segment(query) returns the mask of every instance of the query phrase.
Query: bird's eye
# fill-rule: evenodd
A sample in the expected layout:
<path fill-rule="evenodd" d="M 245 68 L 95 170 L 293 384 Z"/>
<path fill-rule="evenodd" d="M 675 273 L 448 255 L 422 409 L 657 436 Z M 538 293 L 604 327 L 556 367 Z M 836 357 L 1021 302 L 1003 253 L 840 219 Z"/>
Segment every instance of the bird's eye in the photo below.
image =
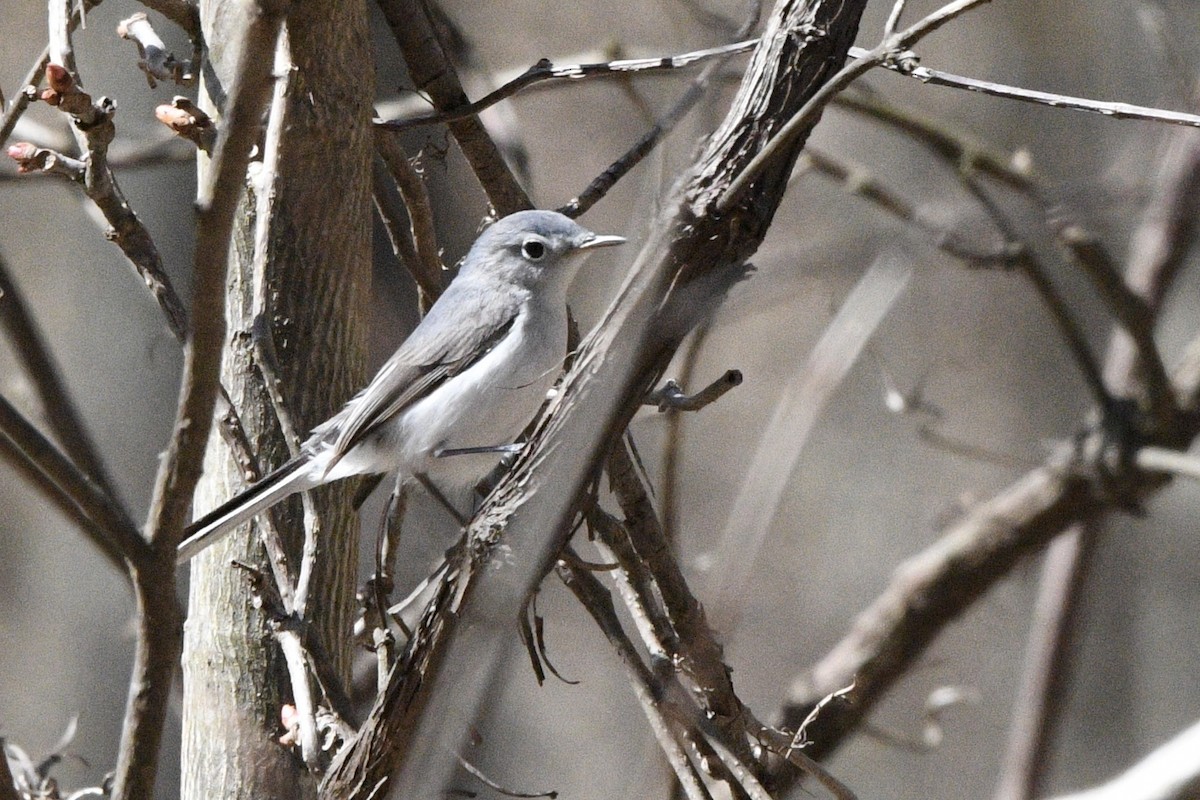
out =
<path fill-rule="evenodd" d="M 531 239 L 525 242 L 522 246 L 522 252 L 525 257 L 532 261 L 537 261 L 542 259 L 546 252 L 546 245 L 540 241 Z"/>

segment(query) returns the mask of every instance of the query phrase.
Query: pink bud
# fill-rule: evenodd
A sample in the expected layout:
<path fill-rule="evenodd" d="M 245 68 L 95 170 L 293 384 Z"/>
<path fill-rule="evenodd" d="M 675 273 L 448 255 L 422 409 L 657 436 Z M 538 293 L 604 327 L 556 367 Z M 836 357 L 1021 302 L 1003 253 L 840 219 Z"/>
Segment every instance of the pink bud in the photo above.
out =
<path fill-rule="evenodd" d="M 47 82 L 51 89 L 59 93 L 69 93 L 75 88 L 74 81 L 69 71 L 61 65 L 51 63 L 47 65 L 46 72 L 46 76 Z"/>

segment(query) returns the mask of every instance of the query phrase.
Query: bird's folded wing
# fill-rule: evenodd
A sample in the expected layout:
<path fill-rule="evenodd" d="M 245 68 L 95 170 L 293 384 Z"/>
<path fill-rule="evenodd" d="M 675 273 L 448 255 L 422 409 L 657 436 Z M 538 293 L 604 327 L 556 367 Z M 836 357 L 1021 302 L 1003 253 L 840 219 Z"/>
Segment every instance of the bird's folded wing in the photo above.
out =
<path fill-rule="evenodd" d="M 330 457 L 326 464 L 326 472 L 356 446 L 409 407 L 430 394 L 450 379 L 470 368 L 495 347 L 511 330 L 517 313 L 515 308 L 512 313 L 499 319 L 495 325 L 478 325 L 464 330 L 460 328 L 454 340 L 426 342 L 415 336 L 404 344 L 382 369 L 370 385 L 348 404 L 345 414 L 334 419 L 329 433 L 336 433 Z"/>

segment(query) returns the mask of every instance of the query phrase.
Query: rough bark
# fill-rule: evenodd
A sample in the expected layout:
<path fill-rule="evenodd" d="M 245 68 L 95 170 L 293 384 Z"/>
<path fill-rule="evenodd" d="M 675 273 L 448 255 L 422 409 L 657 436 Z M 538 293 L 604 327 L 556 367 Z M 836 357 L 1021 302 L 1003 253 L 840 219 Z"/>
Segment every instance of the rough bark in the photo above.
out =
<path fill-rule="evenodd" d="M 261 275 L 253 274 L 256 197 L 247 193 L 231 250 L 226 306 L 230 329 L 222 376 L 264 470 L 287 458 L 287 441 L 273 410 L 255 344 L 254 313 L 264 307 L 270 348 L 277 355 L 279 390 L 300 435 L 335 411 L 365 379 L 365 313 L 370 272 L 370 113 L 373 85 L 365 3 L 294 3 L 285 19 L 293 69 L 276 173 L 267 188 L 270 218 Z M 232 558 L 262 566 L 266 561 L 253 526 L 247 526 L 193 562 L 184 659 L 183 798 L 294 798 L 312 793 L 313 785 L 299 760 L 278 744 L 281 705 L 289 696 L 286 671 L 261 614 L 253 609 L 245 575 L 229 566 Z M 307 613 L 340 671 L 349 661 L 347 631 L 352 610 L 358 539 L 347 488 L 316 493 L 323 520 Z M 226 45 L 244 22 L 244 5 L 227 0 L 202 4 L 201 17 L 213 69 L 205 73 L 207 96 L 218 106 L 237 56 Z M 243 475 L 218 439 L 210 440 L 204 483 L 198 493 L 197 509 L 209 508 L 244 486 Z M 285 511 L 283 533 L 295 576 L 303 529 L 297 505 Z"/>

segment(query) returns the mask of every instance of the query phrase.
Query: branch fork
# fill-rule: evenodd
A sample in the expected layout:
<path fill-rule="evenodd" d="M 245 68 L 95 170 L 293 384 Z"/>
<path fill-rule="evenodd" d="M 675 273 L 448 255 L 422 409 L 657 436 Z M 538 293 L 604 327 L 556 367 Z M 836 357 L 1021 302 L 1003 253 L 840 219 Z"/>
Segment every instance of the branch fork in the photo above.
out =
<path fill-rule="evenodd" d="M 177 59 L 166 47 L 155 31 L 146 14 L 142 12 L 138 12 L 120 22 L 116 30 L 117 34 L 123 39 L 132 41 L 137 45 L 139 56 L 138 66 L 145 74 L 150 89 L 157 88 L 157 80 L 171 81 L 181 85 L 191 85 L 195 83 L 196 76 L 191 62 Z"/>

